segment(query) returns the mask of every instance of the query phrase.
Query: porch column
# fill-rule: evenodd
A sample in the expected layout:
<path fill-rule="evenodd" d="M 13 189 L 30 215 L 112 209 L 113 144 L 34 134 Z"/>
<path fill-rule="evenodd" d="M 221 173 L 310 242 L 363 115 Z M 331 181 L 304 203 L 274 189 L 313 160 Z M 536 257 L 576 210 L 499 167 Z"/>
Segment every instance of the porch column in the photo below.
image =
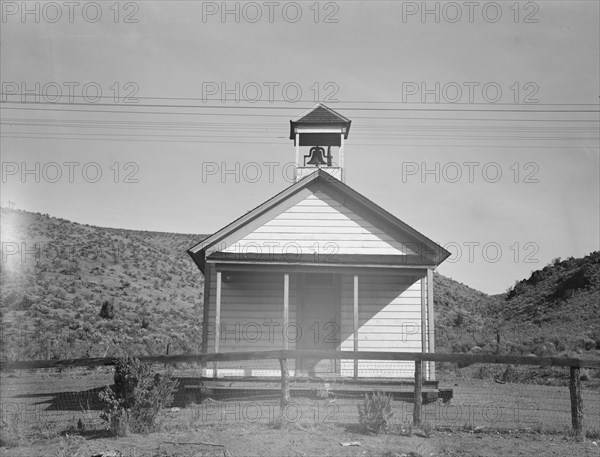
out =
<path fill-rule="evenodd" d="M 216 280 L 216 303 L 215 326 L 215 353 L 219 353 L 220 333 L 220 325 L 221 303 L 221 295 L 222 277 L 222 273 L 218 270 Z M 213 376 L 216 380 L 217 376 L 217 366 L 218 362 L 215 361 L 213 367 Z"/>
<path fill-rule="evenodd" d="M 344 134 L 342 131 L 341 136 L 341 138 L 339 152 L 339 164 L 341 176 L 341 181 L 345 183 L 345 178 L 344 171 L 345 173 L 344 164 Z"/>
<path fill-rule="evenodd" d="M 287 336 L 287 332 L 289 324 L 289 274 L 285 272 L 284 277 L 284 298 L 283 305 L 284 303 L 283 316 L 283 350 L 289 350 L 289 344 Z"/>
<path fill-rule="evenodd" d="M 428 267 L 427 274 L 427 299 L 428 321 L 428 352 L 433 353 L 435 352 L 435 337 L 434 314 L 433 278 L 433 269 Z M 429 380 L 435 381 L 435 362 L 429 361 Z"/>
<path fill-rule="evenodd" d="M 209 318 L 210 296 L 210 286 L 212 274 L 213 274 L 210 263 L 206 263 L 204 275 L 204 292 L 202 300 L 203 306 L 203 312 L 201 352 L 204 353 L 208 353 L 208 345 L 209 341 L 208 338 Z M 203 361 L 201 365 L 202 377 L 206 376 L 207 363 Z"/>
<path fill-rule="evenodd" d="M 295 135 L 295 153 L 296 167 L 297 167 L 294 171 L 295 175 L 294 176 L 294 182 L 298 182 L 298 168 L 303 166 L 305 165 L 300 163 L 300 152 L 299 139 L 299 135 L 297 132 Z"/>
<path fill-rule="evenodd" d="M 354 348 L 354 352 L 358 352 L 358 330 L 359 326 L 358 301 L 358 275 L 355 274 L 354 277 L 353 308 L 353 312 Z M 354 379 L 357 380 L 358 378 L 358 360 L 356 357 L 354 360 Z"/>
<path fill-rule="evenodd" d="M 421 336 L 421 352 L 426 353 L 427 351 L 427 293 L 426 276 L 421 278 L 420 282 L 421 296 L 421 320 L 420 324 Z M 425 372 L 425 379 L 427 379 L 427 375 Z"/>

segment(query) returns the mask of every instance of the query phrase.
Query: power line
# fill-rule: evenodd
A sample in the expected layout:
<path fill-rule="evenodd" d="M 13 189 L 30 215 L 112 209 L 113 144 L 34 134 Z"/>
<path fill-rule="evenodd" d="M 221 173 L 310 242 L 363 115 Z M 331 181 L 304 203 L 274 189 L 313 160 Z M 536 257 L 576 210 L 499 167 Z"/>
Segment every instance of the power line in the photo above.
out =
<path fill-rule="evenodd" d="M 25 139 L 64 140 L 107 141 L 132 142 L 158 142 L 171 143 L 175 142 L 188 143 L 201 143 L 252 144 L 286 145 L 290 144 L 286 142 L 264 141 L 234 141 L 230 139 L 226 141 L 204 140 L 183 140 L 179 137 L 172 139 L 163 140 L 159 139 L 144 139 L 140 138 L 130 139 L 126 138 L 122 139 L 111 136 L 103 138 L 83 137 L 57 136 L 50 137 L 44 136 L 14 135 L 10 134 L 4 138 Z M 591 146 L 541 146 L 493 145 L 466 145 L 460 144 L 456 145 L 444 144 L 416 144 L 366 143 L 362 143 L 352 142 L 356 146 L 398 147 L 422 147 L 447 148 L 491 148 L 514 149 L 591 149 Z"/>
<path fill-rule="evenodd" d="M 550 141 L 557 140 L 600 140 L 600 137 L 528 137 L 520 136 L 512 138 L 508 138 L 500 136 L 494 136 L 486 135 L 482 136 L 464 135 L 438 135 L 424 134 L 420 136 L 412 136 L 400 135 L 392 133 L 387 133 L 375 136 L 368 134 L 363 134 L 355 135 L 354 138 L 361 139 L 375 140 L 380 139 L 384 140 L 395 139 L 403 140 L 408 139 L 488 139 L 507 141 L 530 140 L 546 140 Z M 76 137 L 84 137 L 88 136 L 101 137 L 113 137 L 118 136 L 119 138 L 134 137 L 154 137 L 197 138 L 231 138 L 231 135 L 177 135 L 165 133 L 166 134 L 141 134 L 121 133 L 117 134 L 107 133 L 71 133 L 33 132 L 11 132 L 11 134 L 28 135 L 68 135 Z M 261 139 L 269 139 L 262 134 L 261 137 L 255 137 L 241 136 L 238 138 Z"/>
<path fill-rule="evenodd" d="M 32 122 L 22 119 L 15 120 L 11 119 L 0 123 L 0 125 L 34 127 L 93 129 L 118 130 L 151 130 L 188 131 L 228 131 L 235 132 L 286 133 L 289 129 L 279 126 L 267 127 L 262 124 L 237 124 L 215 123 L 184 125 L 177 123 L 148 123 L 140 122 L 84 121 L 39 120 Z M 380 136 L 390 133 L 395 134 L 404 131 L 426 131 L 430 132 L 443 131 L 456 131 L 457 129 L 467 131 L 504 131 L 517 132 L 522 131 L 531 132 L 532 129 L 542 131 L 557 131 L 557 127 L 511 127 L 497 126 L 493 128 L 485 128 L 481 126 L 443 127 L 431 126 L 358 126 L 353 131 L 375 133 Z M 596 128 L 574 127 L 563 127 L 558 130 L 586 132 L 597 132 Z"/>
<path fill-rule="evenodd" d="M 221 128 L 247 130 L 279 131 L 286 132 L 290 129 L 279 123 L 263 123 L 252 124 L 245 122 L 210 122 L 194 123 L 190 122 L 146 121 L 127 120 L 123 121 L 70 119 L 28 118 L 4 118 L 4 121 L 0 121 L 1 125 L 62 126 L 84 128 L 90 127 L 97 128 L 137 128 L 141 129 L 148 128 L 173 128 L 179 130 L 192 129 Z M 411 126 L 395 125 L 373 125 L 369 126 L 359 125 L 353 126 L 353 131 L 368 130 L 368 131 L 381 130 L 395 131 L 400 130 L 453 130 L 458 127 L 452 126 Z M 550 130 L 555 131 L 557 127 L 531 126 L 526 127 L 510 126 L 494 126 L 493 130 L 502 130 L 513 131 L 524 130 L 529 131 L 533 128 L 539 130 Z M 579 131 L 598 131 L 592 127 L 571 127 L 563 126 L 560 130 Z M 484 126 L 461 126 L 460 130 L 485 130 Z M 417 120 L 422 118 L 413 118 Z"/>
<path fill-rule="evenodd" d="M 46 112 L 80 112 L 87 113 L 128 114 L 147 115 L 145 114 L 158 115 L 178 115 L 201 116 L 220 116 L 243 117 L 275 117 L 281 120 L 281 115 L 273 114 L 224 113 L 198 113 L 158 111 L 146 111 L 142 112 L 136 111 L 112 110 L 102 110 L 54 109 L 26 108 L 18 107 L 6 107 L 0 109 Z M 584 119 L 580 120 L 572 119 L 507 119 L 459 118 L 423 118 L 401 117 L 371 116 L 354 116 L 355 119 L 392 120 L 435 120 L 458 121 L 482 121 L 505 122 L 600 122 L 600 119 L 596 120 L 588 120 Z M 524 114 L 527 111 L 519 111 Z"/>
<path fill-rule="evenodd" d="M 1 105 L 7 103 L 16 104 L 54 106 L 123 107 L 132 108 L 176 108 L 199 109 L 226 109 L 243 110 L 247 109 L 256 110 L 293 110 L 304 109 L 295 106 L 287 107 L 263 106 L 234 106 L 212 105 L 188 105 L 166 104 L 146 104 L 142 105 L 132 104 L 98 103 L 77 103 L 54 102 L 0 101 Z M 560 113 L 600 113 L 600 110 L 567 110 L 551 109 L 547 110 L 541 109 L 523 109 L 519 110 L 507 109 L 474 109 L 452 108 L 374 108 L 344 107 L 345 110 L 352 111 L 374 111 L 378 112 L 387 111 L 414 111 L 421 112 L 425 111 L 442 112 L 510 112 L 525 113 L 529 112 Z M 533 104 L 520 106 L 536 106 Z"/>
<path fill-rule="evenodd" d="M 442 103 L 420 102 L 410 102 L 399 100 L 376 101 L 356 100 L 325 100 L 317 101 L 313 99 L 302 99 L 293 101 L 282 99 L 269 98 L 268 100 L 257 100 L 256 102 L 247 100 L 240 100 L 245 103 L 328 103 L 332 105 L 353 103 L 360 104 L 399 104 L 408 105 L 412 104 L 459 105 L 491 105 L 487 102 L 448 102 Z M 170 100 L 193 101 L 212 102 L 217 101 L 223 103 L 239 103 L 239 100 L 232 100 L 219 98 L 199 97 L 180 97 L 132 96 L 116 97 L 113 95 L 97 95 L 93 97 L 83 95 L 67 94 L 65 95 L 53 94 L 52 97 L 61 98 L 82 98 L 107 99 L 124 98 L 147 100 Z M 531 103 L 525 105 L 546 106 L 600 106 L 600 103 Z M 4 93 L 0 92 L 0 96 L 6 97 L 11 96 L 29 97 L 34 96 L 40 97 L 42 94 L 12 93 Z M 516 106 L 521 106 L 525 104 L 516 102 L 496 102 L 492 105 Z M 2 100 L 0 103 L 33 103 L 25 101 L 12 101 Z M 50 104 L 58 104 L 58 102 L 43 102 Z"/>
<path fill-rule="evenodd" d="M 267 100 L 257 100 L 256 102 L 248 100 L 235 100 L 218 98 L 198 97 L 163 97 L 141 96 L 135 96 L 129 97 L 117 97 L 125 99 L 127 98 L 145 100 L 170 100 L 193 101 L 231 103 L 271 103 L 327 103 L 333 106 L 340 104 L 356 103 L 357 104 L 402 104 L 406 105 L 415 104 L 480 105 L 490 105 L 490 102 L 447 102 L 443 103 L 421 102 L 411 102 L 399 100 L 377 101 L 353 100 L 325 100 L 317 101 L 310 99 L 303 99 L 292 101 L 284 99 L 277 99 L 271 98 Z M 551 103 L 535 102 L 528 105 L 545 106 L 600 106 L 600 103 Z M 69 94 L 70 95 L 54 95 L 51 97 L 62 98 L 93 98 L 89 96 Z M 0 96 L 36 96 L 40 97 L 40 94 L 4 93 L 0 92 Z M 508 106 L 515 105 L 521 106 L 524 103 L 514 102 L 496 102 L 492 105 L 504 105 Z M 114 95 L 99 95 L 92 97 L 95 99 L 115 99 Z M 10 101 L 6 100 L 2 102 L 15 103 L 19 103 L 19 101 Z M 50 104 L 57 104 L 54 102 L 46 102 Z"/>

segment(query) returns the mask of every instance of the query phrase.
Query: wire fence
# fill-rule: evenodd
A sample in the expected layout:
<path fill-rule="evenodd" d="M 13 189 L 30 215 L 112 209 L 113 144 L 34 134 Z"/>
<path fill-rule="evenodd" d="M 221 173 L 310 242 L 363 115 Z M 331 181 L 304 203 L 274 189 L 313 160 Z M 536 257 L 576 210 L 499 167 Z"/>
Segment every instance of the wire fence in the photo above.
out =
<path fill-rule="evenodd" d="M 293 371 L 288 387 L 291 394 L 290 401 L 281 409 L 282 382 L 279 376 L 257 379 L 221 376 L 216 379 L 204 377 L 209 362 L 202 366 L 186 358 L 183 362 L 161 360 L 155 367 L 157 371 L 168 371 L 180 382 L 173 404 L 162 413 L 162 420 L 173 427 L 239 423 L 269 423 L 280 419 L 304 426 L 327 424 L 357 425 L 359 421 L 358 404 L 364 401 L 365 392 L 382 391 L 392 396 L 392 424 L 401 428 L 410 426 L 415 420 L 415 379 L 365 379 L 358 382 L 342 377 L 295 378 Z M 506 430 L 525 429 L 547 432 L 572 433 L 573 421 L 572 389 L 569 385 L 572 373 L 570 366 L 552 366 L 553 379 L 537 378 L 551 385 L 517 382 L 511 382 L 495 374 L 502 373 L 506 366 L 475 363 L 463 369 L 440 369 L 440 379 L 435 382 L 422 382 L 421 424 L 433 427 Z M 101 430 L 107 426 L 100 417 L 103 406 L 98 393 L 114 383 L 114 368 L 100 363 L 97 358 L 95 367 L 73 366 L 72 361 L 53 361 L 66 366 L 38 369 L 14 369 L 4 366 L 0 376 L 0 419 L 5 427 L 16 429 L 25 434 L 41 434 L 54 430 L 59 432 Z M 596 368 L 583 368 L 581 392 L 585 430 L 588 436 L 597 437 L 600 433 L 600 370 Z M 453 391 L 451 400 L 440 398 L 439 389 Z M 221 362 L 231 367 L 244 365 L 237 361 Z M 354 359 L 339 359 L 352 364 Z"/>

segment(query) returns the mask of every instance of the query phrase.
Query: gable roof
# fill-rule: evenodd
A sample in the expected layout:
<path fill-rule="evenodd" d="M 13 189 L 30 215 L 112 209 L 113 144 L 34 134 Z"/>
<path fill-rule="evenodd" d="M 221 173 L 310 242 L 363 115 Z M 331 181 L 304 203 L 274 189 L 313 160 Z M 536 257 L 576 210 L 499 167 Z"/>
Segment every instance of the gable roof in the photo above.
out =
<path fill-rule="evenodd" d="M 311 188 L 319 187 L 326 191 L 333 192 L 340 196 L 345 205 L 351 205 L 373 218 L 378 220 L 392 231 L 403 234 L 418 243 L 420 254 L 411 256 L 397 256 L 385 255 L 377 256 L 356 254 L 335 256 L 335 262 L 348 264 L 360 262 L 373 264 L 388 265 L 398 264 L 418 266 L 437 266 L 451 255 L 448 251 L 397 218 L 344 183 L 324 171 L 319 169 L 289 187 L 194 246 L 187 251 L 203 273 L 207 258 L 224 261 L 235 258 L 235 253 L 218 252 L 226 249 L 218 249 L 218 244 L 261 218 L 269 217 L 279 214 L 292 204 Z M 304 255 L 291 262 L 282 255 L 277 259 L 285 263 L 296 263 L 300 261 L 311 262 L 313 255 Z M 274 260 L 273 255 L 256 257 L 252 260 Z"/>
<path fill-rule="evenodd" d="M 318 103 L 317 105 L 301 114 L 301 115 L 290 121 L 290 139 L 294 139 L 294 130 L 296 126 L 315 126 L 319 125 L 324 126 L 341 126 L 345 127 L 345 134 L 344 138 L 347 139 L 351 123 L 351 121 L 347 118 L 321 103 Z"/>

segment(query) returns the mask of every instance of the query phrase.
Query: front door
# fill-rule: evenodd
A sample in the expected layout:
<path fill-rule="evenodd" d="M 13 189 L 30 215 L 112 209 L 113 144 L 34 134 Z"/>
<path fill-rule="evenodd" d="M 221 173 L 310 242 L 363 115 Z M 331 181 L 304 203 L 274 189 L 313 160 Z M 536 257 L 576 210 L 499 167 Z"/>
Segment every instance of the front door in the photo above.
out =
<path fill-rule="evenodd" d="M 306 273 L 302 275 L 300 284 L 301 288 L 301 299 L 298 322 L 301 330 L 301 335 L 298 335 L 297 348 L 301 350 L 338 350 L 340 335 L 339 317 L 340 309 L 339 302 L 340 298 L 338 278 L 334 274 L 324 273 Z M 336 359 L 326 359 L 324 360 L 311 360 L 299 361 L 298 367 L 301 371 L 311 376 L 336 373 L 338 369 Z"/>

